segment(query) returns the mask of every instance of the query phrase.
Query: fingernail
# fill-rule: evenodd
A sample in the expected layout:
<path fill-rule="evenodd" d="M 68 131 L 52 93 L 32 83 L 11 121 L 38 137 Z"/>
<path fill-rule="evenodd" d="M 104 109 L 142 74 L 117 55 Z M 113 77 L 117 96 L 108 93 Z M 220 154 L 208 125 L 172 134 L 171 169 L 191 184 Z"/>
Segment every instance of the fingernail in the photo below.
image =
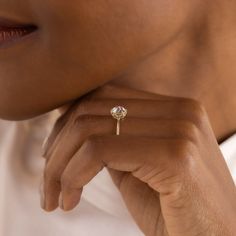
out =
<path fill-rule="evenodd" d="M 41 208 L 44 209 L 45 209 L 45 200 L 44 193 L 42 193 L 41 196 Z"/>
<path fill-rule="evenodd" d="M 46 157 L 45 156 L 47 152 L 47 149 L 49 137 L 46 137 L 43 142 L 42 147 L 42 157 Z"/>
<path fill-rule="evenodd" d="M 59 196 L 59 205 L 62 210 L 64 210 L 63 200 L 62 193 L 62 191 Z"/>
<path fill-rule="evenodd" d="M 44 186 L 43 181 L 40 186 L 40 204 L 42 209 L 45 209 L 45 197 L 44 190 Z"/>

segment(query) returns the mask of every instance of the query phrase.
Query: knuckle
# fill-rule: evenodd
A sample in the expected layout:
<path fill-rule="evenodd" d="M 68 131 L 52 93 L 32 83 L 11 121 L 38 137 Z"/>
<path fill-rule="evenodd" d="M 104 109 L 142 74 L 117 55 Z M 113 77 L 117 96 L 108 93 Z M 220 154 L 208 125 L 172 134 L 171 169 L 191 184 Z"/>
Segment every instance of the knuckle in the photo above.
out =
<path fill-rule="evenodd" d="M 73 122 L 75 123 L 72 125 L 72 129 L 74 129 L 78 130 L 79 133 L 81 137 L 82 137 L 85 139 L 91 135 L 92 134 L 97 134 L 105 132 L 106 130 L 110 130 L 110 124 L 113 124 L 111 121 L 110 117 L 105 116 L 101 116 L 93 115 L 85 114 L 87 115 L 82 115 L 78 116 Z"/>
<path fill-rule="evenodd" d="M 204 108 L 203 104 L 197 101 L 193 101 L 195 102 L 192 102 L 192 106 L 195 114 L 199 117 L 200 117 L 200 118 L 205 116 L 206 114 L 205 108 Z"/>
<path fill-rule="evenodd" d="M 199 127 L 201 127 L 203 121 L 206 116 L 207 113 L 204 106 L 201 102 L 194 99 L 192 99 L 188 98 L 190 99 L 185 99 L 184 106 L 185 111 L 189 112 L 189 115 L 190 113 L 195 124 Z"/>
<path fill-rule="evenodd" d="M 180 139 L 176 141 L 174 150 L 174 155 L 176 158 L 176 162 L 177 160 L 178 167 L 186 169 L 190 168 L 192 166 L 193 162 L 194 153 L 196 152 L 196 147 L 194 143 L 188 139 Z"/>
<path fill-rule="evenodd" d="M 91 156 L 95 155 L 99 157 L 101 153 L 102 149 L 103 149 L 105 144 L 104 143 L 103 137 L 98 135 L 92 135 L 87 138 L 82 146 L 84 152 L 90 156 Z"/>
<path fill-rule="evenodd" d="M 72 128 L 78 130 L 79 136 L 85 139 L 93 132 L 94 132 L 94 128 L 93 130 L 94 124 L 93 126 L 94 119 L 95 118 L 90 115 L 80 115 L 74 120 L 74 124 L 73 124 Z"/>
<path fill-rule="evenodd" d="M 59 179 L 58 175 L 59 176 L 57 172 L 53 170 L 50 166 L 46 166 L 44 173 L 44 178 L 45 180 L 50 182 L 54 181 L 58 181 Z"/>
<path fill-rule="evenodd" d="M 196 141 L 197 138 L 199 133 L 199 130 L 195 123 L 194 123 L 190 121 L 183 121 L 181 125 L 179 127 L 181 133 L 183 137 L 185 137 L 189 139 L 193 142 Z"/>

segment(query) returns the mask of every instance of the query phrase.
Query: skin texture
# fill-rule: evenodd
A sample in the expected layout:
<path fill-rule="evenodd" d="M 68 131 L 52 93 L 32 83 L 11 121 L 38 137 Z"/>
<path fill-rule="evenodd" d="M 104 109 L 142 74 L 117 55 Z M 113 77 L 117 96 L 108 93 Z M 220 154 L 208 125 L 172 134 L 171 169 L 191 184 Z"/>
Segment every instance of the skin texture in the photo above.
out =
<path fill-rule="evenodd" d="M 235 188 L 217 144 L 221 140 L 236 130 L 236 98 L 235 94 L 236 80 L 236 44 L 235 19 L 236 1 L 140 0 L 95 0 L 79 1 L 49 0 L 43 3 L 38 0 L 20 0 L 16 1 L 0 0 L 0 16 L 14 18 L 37 25 L 39 29 L 32 38 L 0 50 L 0 118 L 15 120 L 31 118 L 72 102 L 72 106 L 56 124 L 47 146 L 44 182 L 42 189 L 42 207 L 49 212 L 57 208 L 59 194 L 62 189 L 61 200 L 63 210 L 70 210 L 78 203 L 82 188 L 104 165 L 108 168 L 115 182 L 125 199 L 127 206 L 137 223 L 146 235 L 223 235 L 231 235 L 235 227 L 232 222 L 235 217 Z M 122 124 L 122 135 L 118 137 L 114 136 L 114 122 L 108 112 L 118 102 L 129 109 L 129 116 Z M 85 168 L 74 171 L 74 163 Z M 137 193 L 139 188 L 146 189 L 145 193 Z M 75 126 L 76 133 L 67 131 Z M 130 139 L 129 135 L 134 135 L 136 139 Z M 116 90 L 118 85 L 125 86 Z M 154 176 L 146 175 L 153 172 Z M 140 88 L 143 92 L 134 90 Z M 104 150 L 104 145 L 110 148 Z M 144 211 L 146 217 L 142 218 Z M 113 85 L 112 89 L 107 84 Z"/>
<path fill-rule="evenodd" d="M 39 29 L 32 38 L 25 40 L 10 47 L 0 49 L 0 117 L 4 119 L 17 120 L 30 118 L 39 115 L 68 103 L 107 82 L 113 81 L 119 84 L 156 93 L 194 98 L 202 102 L 205 106 L 210 118 L 215 134 L 220 140 L 224 138 L 235 130 L 236 109 L 232 109 L 236 104 L 234 93 L 236 70 L 235 66 L 236 54 L 235 37 L 236 5 L 235 1 L 212 1 L 162 0 L 138 1 L 100 0 L 78 1 L 74 2 L 61 0 L 52 0 L 42 3 L 37 0 L 20 0 L 16 1 L 0 0 L 0 16 L 37 25 Z"/>
<path fill-rule="evenodd" d="M 76 1 L 53 0 L 42 2 L 38 0 L 21 0 L 17 1 L 0 0 L 0 16 L 22 17 L 23 21 L 36 24 L 39 28 L 38 32 L 31 39 L 8 48 L 0 50 L 0 117 L 13 120 L 26 119 L 44 113 L 75 99 L 97 87 L 123 74 L 127 69 L 160 49 L 179 34 L 183 30 L 190 28 L 189 23 L 197 6 L 197 1 L 179 0 L 171 1 L 141 0 L 137 1 L 129 0 L 122 1 L 118 0 L 100 0 Z"/>
<path fill-rule="evenodd" d="M 104 86 L 73 105 L 57 122 L 46 146 L 45 154 L 46 164 L 42 189 L 42 206 L 46 211 L 51 211 L 57 208 L 59 203 L 61 208 L 66 211 L 73 209 L 79 202 L 83 187 L 105 167 L 108 169 L 114 182 L 120 191 L 130 212 L 140 228 L 148 236 L 180 236 L 184 235 L 193 236 L 208 236 L 212 235 L 227 236 L 235 234 L 236 200 L 236 188 L 220 150 L 211 127 L 204 107 L 197 101 L 190 99 L 162 96 L 141 91 L 128 89 L 123 87 Z M 114 135 L 116 123 L 109 113 L 109 109 L 117 104 L 121 104 L 128 109 L 128 116 L 121 122 L 122 134 L 118 136 Z"/>

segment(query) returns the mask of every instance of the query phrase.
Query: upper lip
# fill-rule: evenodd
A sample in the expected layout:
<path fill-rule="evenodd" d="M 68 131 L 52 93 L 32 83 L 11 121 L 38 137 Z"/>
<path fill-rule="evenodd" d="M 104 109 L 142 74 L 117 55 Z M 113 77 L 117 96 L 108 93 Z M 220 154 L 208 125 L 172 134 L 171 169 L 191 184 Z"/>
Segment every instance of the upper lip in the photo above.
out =
<path fill-rule="evenodd" d="M 16 20 L 9 19 L 0 17 L 0 28 L 26 28 L 34 26 L 35 26 L 36 29 L 36 26 L 34 24 L 30 23 L 21 22 Z"/>
<path fill-rule="evenodd" d="M 8 43 L 15 42 L 16 42 L 27 35 L 28 35 L 36 31 L 37 30 L 37 26 L 33 24 L 29 23 L 23 23 L 18 21 L 10 20 L 6 18 L 1 18 L 0 16 L 0 48 L 10 44 Z"/>

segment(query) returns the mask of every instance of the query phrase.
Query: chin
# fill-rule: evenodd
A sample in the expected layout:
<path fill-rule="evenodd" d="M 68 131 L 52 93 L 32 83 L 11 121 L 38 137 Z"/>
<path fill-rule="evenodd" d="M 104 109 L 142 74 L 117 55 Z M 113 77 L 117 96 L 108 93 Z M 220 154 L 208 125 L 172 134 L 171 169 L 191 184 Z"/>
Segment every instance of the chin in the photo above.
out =
<path fill-rule="evenodd" d="M 60 108 L 65 104 L 59 104 L 57 105 L 44 107 L 34 106 L 15 106 L 1 107 L 0 110 L 0 119 L 4 120 L 13 121 L 19 121 L 28 120 L 45 114 L 58 108 Z"/>
<path fill-rule="evenodd" d="M 45 114 L 40 112 L 35 112 L 29 111 L 31 112 L 23 111 L 25 112 L 21 111 L 11 110 L 10 109 L 8 110 L 0 113 L 0 119 L 4 120 L 13 121 L 19 121 L 28 120 L 36 117 L 40 115 Z"/>

